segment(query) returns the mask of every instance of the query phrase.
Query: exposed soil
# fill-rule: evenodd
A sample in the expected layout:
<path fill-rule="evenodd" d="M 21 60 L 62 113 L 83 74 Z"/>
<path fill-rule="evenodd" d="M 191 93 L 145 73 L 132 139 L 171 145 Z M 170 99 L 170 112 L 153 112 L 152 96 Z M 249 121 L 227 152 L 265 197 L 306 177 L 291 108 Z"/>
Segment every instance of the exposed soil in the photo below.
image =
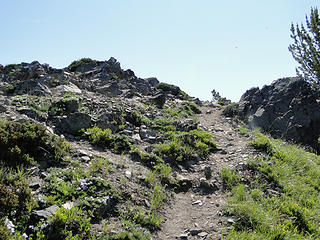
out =
<path fill-rule="evenodd" d="M 153 239 L 165 240 L 166 239 L 221 239 L 221 231 L 227 227 L 227 219 L 222 214 L 222 209 L 226 202 L 227 198 L 221 186 L 221 182 L 219 173 L 223 167 L 234 167 L 245 162 L 249 154 L 252 150 L 247 146 L 247 139 L 236 132 L 237 125 L 231 120 L 222 115 L 222 110 L 217 108 L 201 107 L 202 114 L 198 115 L 200 123 L 202 128 L 210 132 L 213 136 L 218 145 L 219 151 L 213 154 L 205 161 L 198 162 L 194 167 L 194 171 L 185 173 L 186 177 L 194 182 L 199 182 L 205 177 L 204 170 L 205 167 L 210 167 L 212 172 L 212 177 L 207 181 L 216 181 L 218 186 L 217 190 L 208 194 L 204 194 L 201 192 L 196 192 L 191 189 L 187 192 L 175 193 L 172 201 L 162 210 L 164 217 L 161 229 Z"/>

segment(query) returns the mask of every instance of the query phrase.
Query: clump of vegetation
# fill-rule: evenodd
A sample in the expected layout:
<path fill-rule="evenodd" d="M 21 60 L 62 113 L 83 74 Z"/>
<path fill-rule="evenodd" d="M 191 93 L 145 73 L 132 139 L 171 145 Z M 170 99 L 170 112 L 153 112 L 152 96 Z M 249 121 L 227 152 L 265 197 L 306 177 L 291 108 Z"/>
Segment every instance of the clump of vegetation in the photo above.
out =
<path fill-rule="evenodd" d="M 177 128 L 173 125 L 173 121 L 169 119 L 165 118 L 158 118 L 154 120 L 152 126 L 155 130 L 162 133 L 170 131 L 175 131 L 176 129 Z"/>
<path fill-rule="evenodd" d="M 136 146 L 132 146 L 130 152 L 130 154 L 134 160 L 137 160 L 141 162 L 146 166 L 150 168 L 151 168 L 157 164 L 162 163 L 163 163 L 163 160 L 158 156 L 153 153 L 145 153 L 141 152 L 141 150 Z"/>
<path fill-rule="evenodd" d="M 195 153 L 204 158 L 208 156 L 208 154 L 216 150 L 216 142 L 212 141 L 212 137 L 210 133 L 204 131 L 199 129 L 195 129 L 188 132 L 168 132 L 166 136 L 167 140 L 167 143 L 158 144 L 155 148 L 155 153 L 159 156 L 170 162 L 185 162 L 191 159 L 193 154 Z"/>
<path fill-rule="evenodd" d="M 230 189 L 235 186 L 239 184 L 241 179 L 241 177 L 235 173 L 236 172 L 225 168 L 223 168 L 220 174 L 220 176 L 224 185 L 225 188 Z"/>
<path fill-rule="evenodd" d="M 77 68 L 81 65 L 88 64 L 90 64 L 96 61 L 94 60 L 93 60 L 90 58 L 81 58 L 81 59 L 74 61 L 68 66 L 68 70 L 72 72 L 75 72 Z"/>
<path fill-rule="evenodd" d="M 272 143 L 269 137 L 260 133 L 257 133 L 257 134 L 252 142 L 250 142 L 250 145 L 254 147 L 255 149 L 267 152 L 267 153 L 271 153 L 272 151 Z"/>
<path fill-rule="evenodd" d="M 142 114 L 138 111 L 137 110 L 129 113 L 125 113 L 124 115 L 124 119 L 128 122 L 132 123 L 133 125 L 138 126 L 138 127 L 142 125 L 149 126 L 151 125 L 151 120 Z"/>
<path fill-rule="evenodd" d="M 40 231 L 46 236 L 46 239 L 87 239 L 90 234 L 89 232 L 91 227 L 90 218 L 87 213 L 86 213 L 81 209 L 74 207 L 70 209 L 66 209 L 62 207 L 62 208 L 58 209 L 56 213 L 49 219 L 49 223 L 44 230 Z"/>
<path fill-rule="evenodd" d="M 179 94 L 178 88 L 175 88 L 173 85 L 165 83 L 159 83 L 156 87 L 156 89 L 160 89 L 164 91 L 164 92 L 168 92 L 173 91 L 174 96 L 175 95 Z M 177 89 L 176 90 L 176 91 L 173 90 Z"/>
<path fill-rule="evenodd" d="M 223 111 L 223 115 L 227 117 L 234 117 L 238 115 L 239 113 L 239 104 L 237 103 L 232 103 L 230 104 L 229 104 L 225 107 Z"/>
<path fill-rule="evenodd" d="M 249 129 L 245 127 L 239 127 L 237 130 L 240 135 L 247 137 L 251 136 L 249 135 L 251 134 Z"/>
<path fill-rule="evenodd" d="M 11 102 L 12 105 L 19 107 L 23 106 L 27 106 L 36 111 L 40 113 L 41 112 L 47 112 L 51 103 L 51 99 L 43 97 L 36 96 L 30 95 L 21 95 L 14 97 Z"/>
<path fill-rule="evenodd" d="M 66 95 L 68 96 L 61 99 L 58 101 L 52 103 L 48 110 L 50 115 L 65 115 L 74 112 L 78 111 L 79 106 L 79 102 L 77 98 L 75 97 L 68 97 L 72 95 Z"/>
<path fill-rule="evenodd" d="M 37 205 L 37 201 L 32 197 L 31 191 L 28 187 L 27 179 L 28 175 L 23 169 L 13 169 L 1 166 L 0 171 L 0 239 L 11 239 L 11 234 L 14 230 L 19 236 L 20 231 L 25 232 L 27 227 L 27 223 L 30 217 L 30 213 Z M 10 221 L 11 228 L 9 232 L 8 225 Z M 9 220 L 15 220 L 15 225 Z"/>
<path fill-rule="evenodd" d="M 3 164 L 7 166 L 16 167 L 20 165 L 28 166 L 36 162 L 41 160 L 61 162 L 61 161 L 66 154 L 69 148 L 64 140 L 52 134 L 48 133 L 45 127 L 39 124 L 2 121 L 0 124 L 0 158 Z"/>
<path fill-rule="evenodd" d="M 112 150 L 117 153 L 124 153 L 129 152 L 132 144 L 132 140 L 127 136 L 123 135 L 116 135 L 112 134 L 111 130 L 107 129 L 103 130 L 97 127 L 93 127 L 93 128 L 86 129 L 86 130 L 85 134 L 88 136 L 89 140 L 92 144 L 101 146 L 106 148 Z"/>
<path fill-rule="evenodd" d="M 201 111 L 197 105 L 191 102 L 185 101 L 187 102 L 182 102 L 182 108 L 187 114 L 188 115 L 190 116 L 196 114 L 200 114 L 201 112 Z"/>
<path fill-rule="evenodd" d="M 11 84 L 5 89 L 6 93 L 10 94 L 14 93 L 15 89 L 16 89 L 15 85 Z"/>
<path fill-rule="evenodd" d="M 320 185 L 320 157 L 314 154 L 310 153 L 299 147 L 281 142 L 260 134 L 250 144 L 263 152 L 269 153 L 264 157 L 252 159 L 248 162 L 249 172 L 244 176 L 246 185 L 237 180 L 236 174 L 225 169 L 221 174 L 226 184 L 231 188 L 232 196 L 229 200 L 226 212 L 229 215 L 234 216 L 235 222 L 232 230 L 226 239 L 319 239 L 320 235 L 319 223 L 320 221 L 320 211 L 318 207 L 320 203 L 319 187 Z"/>

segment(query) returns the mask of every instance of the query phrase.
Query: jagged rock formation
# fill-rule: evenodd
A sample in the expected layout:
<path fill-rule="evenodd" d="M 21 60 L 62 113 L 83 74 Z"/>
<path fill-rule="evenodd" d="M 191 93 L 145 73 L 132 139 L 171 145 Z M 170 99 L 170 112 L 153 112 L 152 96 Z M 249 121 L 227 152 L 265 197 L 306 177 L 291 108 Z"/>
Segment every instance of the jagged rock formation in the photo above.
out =
<path fill-rule="evenodd" d="M 303 80 L 298 78 L 283 78 L 275 81 L 270 86 L 265 86 L 261 89 L 257 88 L 253 88 L 247 91 L 240 99 L 239 108 L 240 116 L 247 121 L 250 128 L 254 128 L 258 127 L 270 133 L 275 137 L 280 138 L 310 146 L 319 151 L 318 140 L 320 134 L 320 130 L 319 126 L 320 122 L 320 91 L 318 87 Z"/>
<path fill-rule="evenodd" d="M 56 69 L 51 67 L 47 64 L 41 64 L 36 61 L 30 63 L 13 64 L 5 66 L 0 65 L 0 104 L 2 112 L 7 112 L 6 118 L 16 120 L 24 116 L 14 113 L 18 112 L 29 118 L 46 124 L 54 129 L 56 133 L 74 133 L 83 128 L 87 128 L 92 125 L 97 125 L 103 128 L 111 128 L 114 132 L 118 131 L 114 125 L 119 125 L 119 117 L 120 109 L 115 109 L 116 107 L 107 106 L 107 102 L 114 97 L 121 99 L 125 99 L 129 103 L 141 102 L 154 104 L 161 109 L 167 99 L 176 99 L 185 100 L 189 98 L 179 87 L 167 84 L 160 84 L 156 78 L 148 78 L 144 79 L 136 77 L 132 70 L 125 70 L 121 69 L 120 64 L 116 59 L 111 57 L 108 61 L 97 61 L 89 59 L 82 59 L 78 61 L 74 61 L 69 67 L 62 69 Z M 26 96 L 38 96 L 33 100 L 37 100 L 36 106 L 31 107 L 24 103 Z M 13 107 L 10 103 L 10 99 L 14 99 L 14 103 L 18 107 Z M 49 107 L 48 111 L 41 111 L 41 107 Z M 117 118 L 118 122 L 112 122 Z M 68 95 L 69 93 L 70 97 L 63 97 Z M 10 97 L 3 97 L 6 95 Z"/>

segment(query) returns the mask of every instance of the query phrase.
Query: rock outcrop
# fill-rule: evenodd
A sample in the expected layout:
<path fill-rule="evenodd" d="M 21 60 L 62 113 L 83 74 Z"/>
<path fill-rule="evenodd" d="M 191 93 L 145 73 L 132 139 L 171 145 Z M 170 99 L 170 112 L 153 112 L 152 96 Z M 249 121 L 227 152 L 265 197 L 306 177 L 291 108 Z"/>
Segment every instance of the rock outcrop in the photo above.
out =
<path fill-rule="evenodd" d="M 314 85 L 299 78 L 284 78 L 274 81 L 271 85 L 260 88 L 253 88 L 249 90 L 241 97 L 239 105 L 239 113 L 242 118 L 248 122 L 248 126 L 252 129 L 258 127 L 268 132 L 275 137 L 280 137 L 292 142 L 300 143 L 307 146 L 311 146 L 314 150 L 319 150 L 318 143 L 318 139 L 320 135 L 320 130 L 319 126 L 320 122 L 320 92 L 319 87 Z"/>

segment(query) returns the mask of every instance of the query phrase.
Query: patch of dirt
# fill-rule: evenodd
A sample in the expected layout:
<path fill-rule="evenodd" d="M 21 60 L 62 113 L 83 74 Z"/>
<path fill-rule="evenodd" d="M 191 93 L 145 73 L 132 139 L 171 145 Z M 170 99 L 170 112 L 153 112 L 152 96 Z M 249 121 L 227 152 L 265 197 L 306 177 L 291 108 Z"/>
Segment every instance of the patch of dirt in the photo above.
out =
<path fill-rule="evenodd" d="M 222 115 L 222 109 L 217 108 L 201 107 L 202 114 L 198 115 L 201 127 L 211 133 L 217 143 L 219 151 L 209 156 L 208 160 L 199 162 L 194 166 L 193 171 L 183 174 L 194 183 L 199 183 L 205 179 L 204 169 L 210 167 L 212 173 L 212 177 L 206 181 L 212 181 L 216 182 L 218 186 L 216 190 L 208 194 L 198 191 L 191 190 L 175 194 L 172 201 L 162 210 L 163 216 L 163 222 L 161 228 L 153 238 L 154 240 L 179 239 L 186 239 L 190 240 L 197 239 L 221 239 L 221 233 L 223 229 L 227 227 L 227 221 L 226 217 L 222 216 L 222 209 L 226 202 L 227 198 L 222 188 L 219 174 L 222 168 L 227 167 L 231 168 L 237 166 L 242 163 L 245 163 L 248 156 L 252 151 L 247 144 L 247 139 L 236 132 L 237 125 L 232 120 L 227 118 Z"/>

